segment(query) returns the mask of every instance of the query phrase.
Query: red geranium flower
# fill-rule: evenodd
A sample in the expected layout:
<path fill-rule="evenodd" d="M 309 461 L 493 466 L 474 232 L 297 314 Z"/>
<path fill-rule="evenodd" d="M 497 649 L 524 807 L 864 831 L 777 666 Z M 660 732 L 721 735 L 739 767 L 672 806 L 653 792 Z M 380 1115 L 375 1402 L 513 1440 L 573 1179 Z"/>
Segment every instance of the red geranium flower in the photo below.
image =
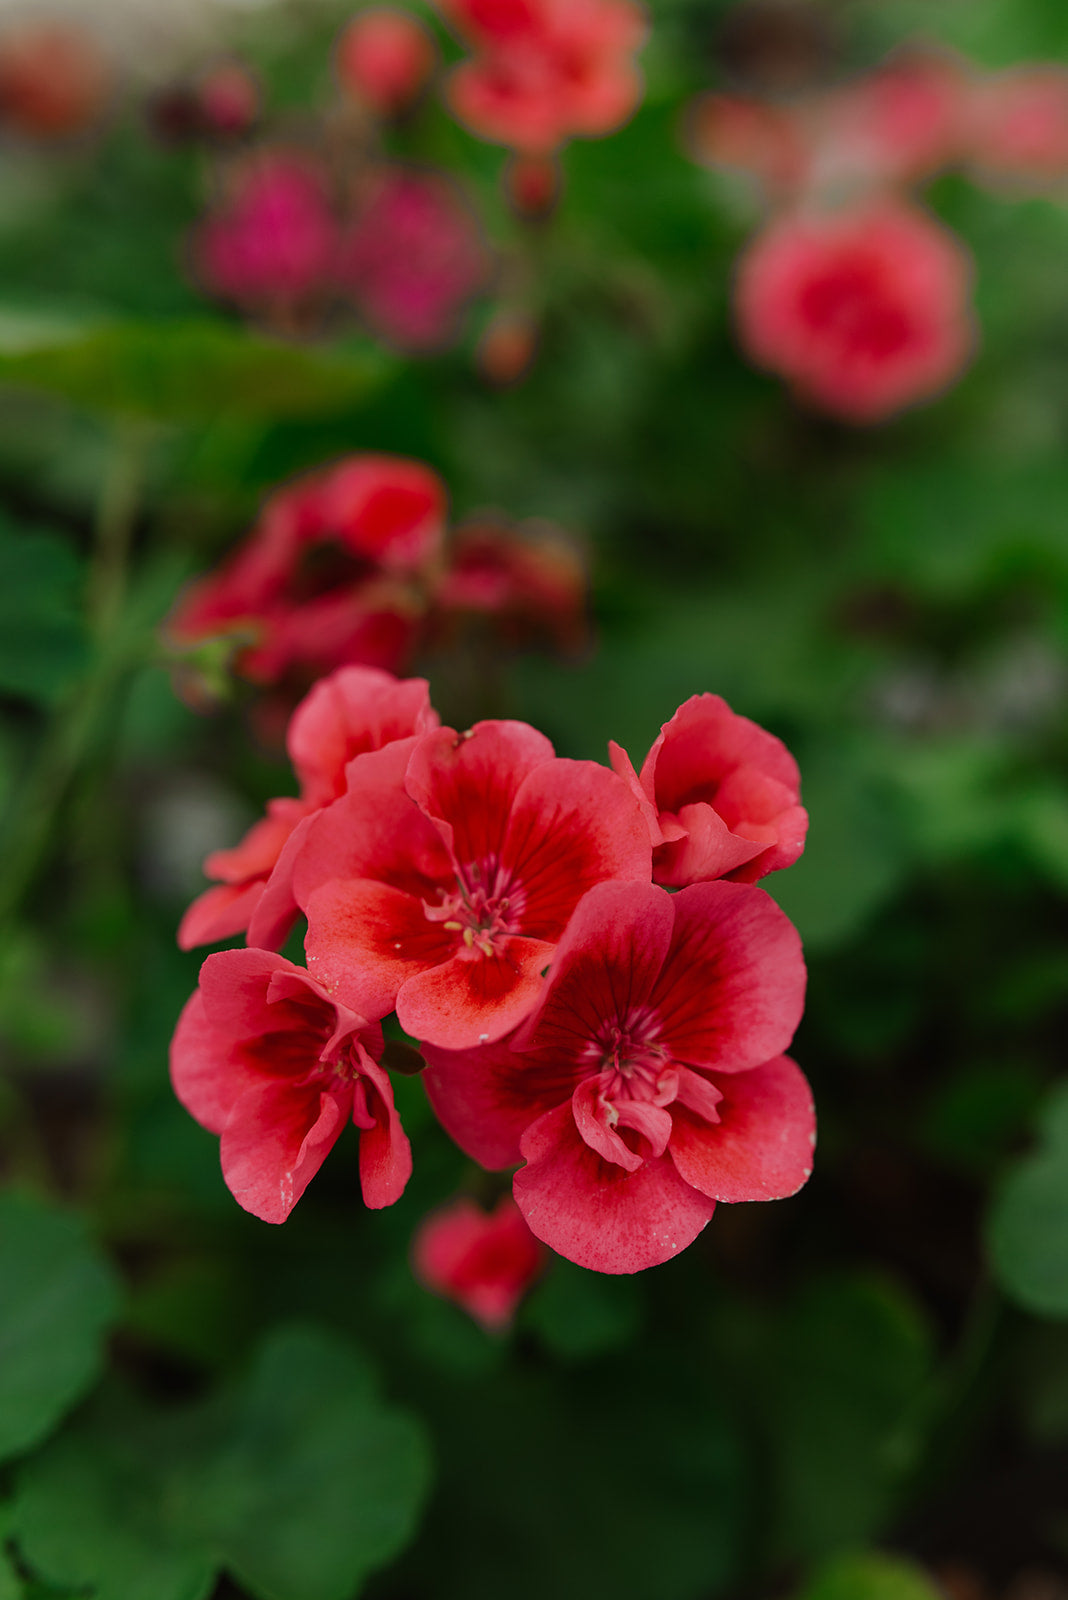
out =
<path fill-rule="evenodd" d="M 625 751 L 612 741 L 609 746 L 613 767 L 629 784 L 646 809 L 655 848 L 653 874 L 656 882 L 673 887 L 725 877 L 750 884 L 770 872 L 791 865 L 803 851 L 808 822 L 807 813 L 799 802 L 799 775 L 796 762 L 779 739 L 745 717 L 735 714 L 720 696 L 706 694 L 692 696 L 663 727 L 644 762 L 639 779 Z"/>
<path fill-rule="evenodd" d="M 417 589 L 438 561 L 444 533 L 446 494 L 438 475 L 415 460 L 371 453 L 347 457 L 328 469 L 307 476 L 271 496 L 250 536 L 220 568 L 194 583 L 182 597 L 167 626 L 170 637 L 179 647 L 229 635 L 239 643 L 234 670 L 257 684 L 305 686 L 316 677 L 348 662 L 392 669 L 404 664 L 424 604 Z"/>
<path fill-rule="evenodd" d="M 633 0 L 438 0 L 440 10 L 479 52 L 456 69 L 449 84 L 451 102 L 458 116 L 484 137 L 530 152 L 549 152 L 574 135 L 603 135 L 621 124 L 634 110 L 641 96 L 641 80 L 632 58 L 648 31 L 645 13 Z"/>
<path fill-rule="evenodd" d="M 470 1199 L 458 1198 L 423 1220 L 412 1241 L 412 1262 L 416 1275 L 428 1288 L 455 1301 L 488 1331 L 498 1332 L 510 1325 L 520 1300 L 543 1268 L 544 1254 L 511 1197 L 505 1195 L 492 1213 L 486 1213 Z"/>
<path fill-rule="evenodd" d="M 970 97 L 968 134 L 969 154 L 980 175 L 989 180 L 1041 187 L 1068 177 L 1068 72 L 1061 66 L 1048 64 L 1020 68 L 988 78 L 975 86 Z"/>
<path fill-rule="evenodd" d="M 288 858 L 280 862 L 285 847 L 301 821 L 344 793 L 346 764 L 356 756 L 436 726 L 439 719 L 430 706 L 428 685 L 424 679 L 400 680 L 373 668 L 347 667 L 320 681 L 295 710 L 286 734 L 287 749 L 301 787 L 299 798 L 275 798 L 267 803 L 267 813 L 234 848 L 214 852 L 204 862 L 204 874 L 219 884 L 199 896 L 186 911 L 178 930 L 178 945 L 184 949 L 225 939 L 245 930 L 255 917 L 257 935 L 249 942 L 270 948 L 283 941 L 298 911 L 292 896 Z"/>
<path fill-rule="evenodd" d="M 651 857 L 648 829 L 639 807 L 623 781 L 597 763 L 557 759 L 547 738 L 520 722 L 488 721 L 461 735 L 445 727 L 365 756 L 349 768 L 347 793 L 310 822 L 293 867 L 294 893 L 309 922 L 306 946 L 310 968 L 332 994 L 367 1016 L 381 1017 L 394 1008 L 407 1033 L 451 1049 L 500 1038 L 528 1013 L 539 996 L 543 973 L 576 905 L 586 890 L 605 879 L 650 879 Z"/>
<path fill-rule="evenodd" d="M 497 522 L 471 523 L 456 532 L 450 559 L 434 593 L 437 627 L 447 632 L 452 619 L 483 618 L 493 621 L 501 635 L 519 644 L 534 639 L 549 639 L 561 650 L 572 651 L 581 646 L 588 634 L 586 611 L 588 584 L 586 569 L 576 547 L 551 525 L 532 523 L 518 529 Z"/>
<path fill-rule="evenodd" d="M 560 944 L 539 1007 L 511 1038 L 481 1049 L 449 1051 L 427 1046 L 426 1088 L 445 1128 L 467 1153 L 489 1168 L 526 1161 L 514 1180 L 515 1199 L 534 1234 L 558 1252 L 588 1269 L 630 1273 L 666 1261 L 693 1240 L 711 1218 L 716 1202 L 779 1199 L 797 1191 L 810 1174 L 815 1116 L 807 1083 L 794 1063 L 783 1055 L 803 1011 L 804 968 L 796 930 L 763 891 L 744 884 L 696 884 L 673 896 L 651 884 L 615 883 L 596 886 L 580 903 Z"/>
<path fill-rule="evenodd" d="M 437 53 L 436 44 L 426 27 L 412 13 L 390 6 L 374 6 L 359 13 L 340 34 L 336 47 L 336 70 L 342 88 L 377 115 L 393 116 L 407 108 L 420 93 L 434 69 Z"/>
<path fill-rule="evenodd" d="M 340 244 L 334 272 L 338 284 L 353 299 L 370 328 L 388 342 L 407 350 L 431 349 L 452 340 L 463 308 L 489 278 L 490 258 L 476 214 L 458 187 L 443 174 L 394 168 L 380 174 Z"/>
<path fill-rule="evenodd" d="M 265 1222 L 284 1222 L 350 1118 L 360 1130 L 360 1175 L 365 1204 L 377 1209 L 397 1201 L 411 1173 L 410 1147 L 395 1110 L 388 1073 L 378 1064 L 383 1050 L 381 1030 L 337 1002 L 302 969 L 274 954 L 248 948 L 209 955 L 201 970 L 199 986 L 182 1012 L 171 1048 L 171 1077 L 178 1098 L 203 1127 L 221 1136 L 220 1155 L 224 1180 L 239 1204 Z"/>
<path fill-rule="evenodd" d="M 786 376 L 806 399 L 853 422 L 871 422 L 938 391 L 962 371 L 974 339 L 967 301 L 971 265 L 963 244 L 930 217 L 889 198 L 847 211 L 788 215 L 771 224 L 745 251 L 739 263 L 736 305 L 741 342 L 757 362 Z"/>

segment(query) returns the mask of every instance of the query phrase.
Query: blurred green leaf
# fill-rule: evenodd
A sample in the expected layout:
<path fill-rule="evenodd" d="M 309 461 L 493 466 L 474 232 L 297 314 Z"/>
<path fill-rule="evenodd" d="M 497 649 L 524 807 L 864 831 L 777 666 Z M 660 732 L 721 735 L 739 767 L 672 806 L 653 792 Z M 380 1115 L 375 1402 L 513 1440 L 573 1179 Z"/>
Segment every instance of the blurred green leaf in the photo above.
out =
<path fill-rule="evenodd" d="M 86 663 L 86 639 L 78 604 L 78 589 L 82 579 L 80 563 L 68 540 L 48 531 L 16 528 L 6 521 L 0 521 L 0 691 L 48 703 L 64 692 Z"/>
<path fill-rule="evenodd" d="M 783 1553 L 816 1559 L 856 1545 L 876 1534 L 894 1508 L 902 1480 L 915 1463 L 922 1440 L 926 1394 L 932 1368 L 931 1340 L 918 1308 L 902 1292 L 882 1281 L 857 1276 L 813 1285 L 782 1324 L 776 1362 L 778 1377 L 769 1394 L 774 1411 L 769 1420 L 776 1459 Z"/>
<path fill-rule="evenodd" d="M 583 1269 L 557 1257 L 542 1281 L 534 1289 L 522 1313 L 523 1324 L 532 1327 L 552 1353 L 566 1360 L 585 1360 L 633 1342 L 641 1321 L 641 1303 L 637 1284 L 630 1278 L 609 1277 Z"/>
<path fill-rule="evenodd" d="M 197 1526 L 238 1580 L 262 1600 L 351 1600 L 368 1574 L 398 1553 L 410 1539 L 430 1479 L 427 1443 L 416 1419 L 378 1399 L 373 1373 L 352 1344 L 323 1330 L 296 1327 L 275 1333 L 262 1348 L 248 1382 L 237 1400 L 225 1445 L 197 1480 Z"/>
<path fill-rule="evenodd" d="M 0 1397 L 0 1459 L 15 1455 L 40 1441 L 94 1382 L 101 1364 L 104 1336 L 118 1309 L 118 1287 L 113 1271 L 92 1244 L 81 1221 L 16 1193 L 0 1196 Z"/>
<path fill-rule="evenodd" d="M 91 329 L 65 342 L 45 342 L 36 347 L 0 350 L 0 383 L 43 390 L 90 411 L 122 414 L 164 422 L 206 421 L 222 415 L 271 418 L 336 411 L 360 403 L 384 383 L 391 369 L 390 358 L 370 347 L 329 354 L 269 339 L 222 321 L 203 318 L 169 322 L 118 322 Z"/>
<path fill-rule="evenodd" d="M 35 1574 L 52 1584 L 92 1590 L 94 1600 L 201 1600 L 213 1590 L 217 1562 L 186 1530 L 184 1516 L 189 1469 L 188 1440 L 181 1436 L 186 1418 L 179 1412 L 176 1423 L 141 1411 L 114 1392 L 73 1429 L 61 1435 L 22 1467 L 18 1480 L 14 1530 L 21 1555 Z"/>
<path fill-rule="evenodd" d="M 1002 1186 L 991 1212 L 988 1225 L 988 1246 L 995 1273 L 1006 1292 L 1030 1310 L 1047 1316 L 1068 1317 L 1068 1085 L 1061 1085 L 1048 1100 L 1040 1120 L 1040 1148 L 1015 1165 Z"/>
<path fill-rule="evenodd" d="M 938 1600 L 941 1593 L 923 1571 L 910 1562 L 892 1556 L 872 1553 L 845 1556 L 830 1562 L 819 1570 L 801 1592 L 798 1600 Z"/>

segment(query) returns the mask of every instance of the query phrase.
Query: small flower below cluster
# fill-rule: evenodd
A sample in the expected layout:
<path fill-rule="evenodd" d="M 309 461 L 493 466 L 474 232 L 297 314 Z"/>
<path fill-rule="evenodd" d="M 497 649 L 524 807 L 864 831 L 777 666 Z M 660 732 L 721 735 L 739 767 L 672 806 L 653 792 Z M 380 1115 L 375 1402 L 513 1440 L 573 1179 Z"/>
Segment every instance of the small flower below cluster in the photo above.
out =
<path fill-rule="evenodd" d="M 416 1277 L 429 1289 L 457 1303 L 490 1333 L 501 1332 L 511 1324 L 521 1299 L 544 1268 L 545 1252 L 529 1229 L 513 1199 L 506 1194 L 489 1214 L 468 1198 L 457 1198 L 423 1220 L 412 1241 L 412 1264 Z"/>

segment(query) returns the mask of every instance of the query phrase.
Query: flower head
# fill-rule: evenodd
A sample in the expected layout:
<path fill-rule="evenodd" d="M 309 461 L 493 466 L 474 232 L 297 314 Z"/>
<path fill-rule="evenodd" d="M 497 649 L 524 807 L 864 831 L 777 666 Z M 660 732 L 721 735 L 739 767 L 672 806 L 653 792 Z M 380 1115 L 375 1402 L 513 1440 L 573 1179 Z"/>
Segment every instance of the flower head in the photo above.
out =
<path fill-rule="evenodd" d="M 514 1198 L 535 1235 L 567 1258 L 594 1270 L 625 1274 L 658 1264 L 689 1244 L 709 1221 L 717 1202 L 781 1198 L 796 1192 L 809 1175 L 815 1125 L 808 1086 L 794 1063 L 782 1055 L 801 1016 L 805 978 L 799 940 L 787 918 L 762 891 L 744 884 L 696 884 L 673 896 L 652 884 L 612 883 L 592 888 L 573 914 L 536 1010 L 511 1037 L 475 1050 L 451 1051 L 427 1046 L 426 1086 L 441 1122 L 466 1152 L 490 1168 L 526 1162 L 514 1178 Z"/>
<path fill-rule="evenodd" d="M 437 53 L 435 42 L 425 26 L 409 12 L 392 6 L 371 6 L 358 13 L 342 32 L 336 45 L 336 69 L 342 88 L 378 115 L 388 117 L 405 110 L 420 93 L 434 69 Z"/>
<path fill-rule="evenodd" d="M 900 202 L 888 199 L 837 212 L 788 214 L 771 223 L 746 249 L 739 264 L 736 291 L 737 322 L 742 345 L 758 363 L 786 376 L 805 399 L 854 423 L 875 421 L 939 391 L 964 368 L 974 337 L 967 304 L 970 266 L 964 246 L 934 220 Z"/>
<path fill-rule="evenodd" d="M 336 1001 L 303 970 L 275 954 L 249 948 L 209 955 L 202 968 L 198 987 L 183 1011 L 171 1046 L 171 1077 L 178 1098 L 202 1126 L 219 1135 L 223 1179 L 241 1206 L 266 1222 L 284 1222 L 350 1118 L 360 1130 L 360 1174 L 365 1203 L 377 1209 L 393 1203 L 401 1195 L 411 1171 L 410 1148 L 395 1111 L 389 1076 L 379 1063 L 382 1052 L 381 1030 Z"/>
<path fill-rule="evenodd" d="M 476 54 L 457 68 L 449 84 L 450 101 L 458 116 L 480 135 L 530 153 L 548 153 L 575 135 L 597 136 L 609 132 L 627 119 L 641 99 L 641 80 L 632 58 L 644 39 L 647 25 L 644 11 L 632 0 L 437 0 L 442 13 L 472 45 Z"/>
<path fill-rule="evenodd" d="M 720 696 L 705 694 L 691 697 L 662 728 L 637 776 L 624 750 L 610 743 L 613 768 L 628 781 L 647 810 L 654 847 L 654 880 L 672 887 L 724 877 L 751 883 L 771 871 L 790 866 L 803 851 L 809 817 L 800 804 L 798 768 L 783 743 L 751 720 L 734 713 Z"/>
<path fill-rule="evenodd" d="M 349 765 L 347 793 L 312 820 L 293 865 L 294 894 L 308 918 L 308 966 L 332 993 L 367 1016 L 382 1017 L 394 1008 L 406 1033 L 451 1048 L 464 1048 L 499 1038 L 517 1025 L 539 999 L 545 969 L 584 891 L 605 879 L 650 879 L 650 841 L 642 811 L 623 781 L 597 763 L 559 759 L 545 737 L 522 722 L 487 721 L 460 735 L 446 727 L 388 746 Z"/>
<path fill-rule="evenodd" d="M 489 1214 L 469 1199 L 459 1197 L 423 1220 L 412 1241 L 412 1264 L 417 1277 L 431 1290 L 455 1301 L 489 1332 L 501 1331 L 511 1323 L 520 1300 L 543 1268 L 544 1254 L 511 1197 L 506 1194 Z"/>

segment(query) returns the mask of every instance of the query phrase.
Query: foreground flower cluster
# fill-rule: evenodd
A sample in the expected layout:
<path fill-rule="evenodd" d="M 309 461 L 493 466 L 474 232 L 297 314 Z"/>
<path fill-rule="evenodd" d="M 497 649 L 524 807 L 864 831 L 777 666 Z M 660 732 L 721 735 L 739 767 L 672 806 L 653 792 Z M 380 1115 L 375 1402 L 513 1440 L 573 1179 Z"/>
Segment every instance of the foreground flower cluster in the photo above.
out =
<path fill-rule="evenodd" d="M 399 1198 L 411 1169 L 411 1153 L 394 1107 L 381 1024 L 391 1013 L 422 1050 L 426 1091 L 442 1125 L 467 1154 L 489 1170 L 515 1167 L 514 1200 L 533 1235 L 580 1265 L 606 1272 L 629 1273 L 666 1261 L 696 1238 L 719 1202 L 790 1196 L 809 1175 L 815 1126 L 808 1084 L 785 1052 L 802 1013 L 805 971 L 792 924 L 754 880 L 800 855 L 807 827 L 794 761 L 779 741 L 710 694 L 694 696 L 665 726 L 638 772 L 616 745 L 612 767 L 558 757 L 544 735 L 521 721 L 484 721 L 463 732 L 439 725 L 425 681 L 352 666 L 320 681 L 293 715 L 287 740 L 302 792 L 276 802 L 237 848 L 208 859 L 216 884 L 186 913 L 179 939 L 186 946 L 246 933 L 248 947 L 210 955 L 174 1035 L 171 1072 L 179 1100 L 220 1139 L 223 1176 L 241 1205 L 266 1221 L 284 1221 L 349 1119 L 361 1130 L 360 1169 L 365 1203 L 378 1208 Z M 300 915 L 307 919 L 304 968 L 277 954 Z M 452 1283 L 439 1250 L 426 1246 L 424 1274 Z"/>
<path fill-rule="evenodd" d="M 758 364 L 784 376 L 803 400 L 852 422 L 872 422 L 934 395 L 961 374 L 976 340 L 970 304 L 971 260 L 964 244 L 913 200 L 913 188 L 953 165 L 991 187 L 1036 192 L 1068 182 L 1068 71 L 1043 65 L 987 75 L 953 57 L 922 51 L 897 58 L 850 84 L 783 103 L 723 94 L 702 95 L 690 110 L 690 152 L 709 167 L 739 171 L 756 184 L 772 216 L 745 249 L 738 264 L 735 304 L 739 342 Z"/>

